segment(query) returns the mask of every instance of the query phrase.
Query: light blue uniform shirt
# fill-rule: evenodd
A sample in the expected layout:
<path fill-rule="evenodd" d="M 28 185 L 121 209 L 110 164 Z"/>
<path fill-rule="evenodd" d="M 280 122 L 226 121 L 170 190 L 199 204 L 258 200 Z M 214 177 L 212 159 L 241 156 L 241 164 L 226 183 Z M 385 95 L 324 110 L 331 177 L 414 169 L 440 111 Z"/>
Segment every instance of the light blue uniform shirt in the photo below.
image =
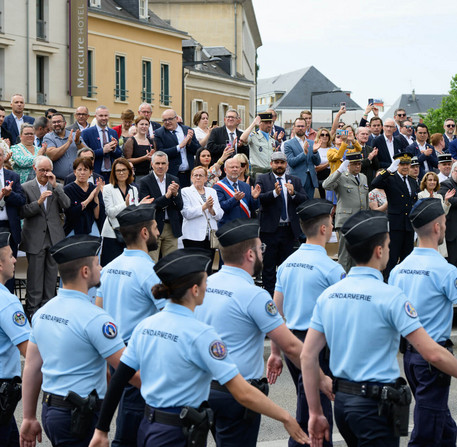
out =
<path fill-rule="evenodd" d="M 30 327 L 21 304 L 16 296 L 10 293 L 8 289 L 2 284 L 0 284 L 0 378 L 5 379 L 9 379 L 15 376 L 21 376 L 21 371 L 20 354 L 17 345 L 29 339 Z"/>
<path fill-rule="evenodd" d="M 91 303 L 88 295 L 77 291 L 61 288 L 56 296 L 34 314 L 32 321 L 32 329 L 30 337 L 30 341 L 36 344 L 40 352 L 43 362 L 42 369 L 43 379 L 42 390 L 65 397 L 70 390 L 85 398 L 95 388 L 100 398 L 104 398 L 106 391 L 106 358 L 125 347 L 111 316 L 102 309 Z"/>
<path fill-rule="evenodd" d="M 263 359 L 265 334 L 275 329 L 284 322 L 268 292 L 255 285 L 251 276 L 245 271 L 236 267 L 223 265 L 219 272 L 208 277 L 206 293 L 203 304 L 195 309 L 196 318 L 214 327 L 227 345 L 231 357 L 238 367 L 242 376 L 246 379 L 258 379 L 262 377 L 265 363 Z"/>
<path fill-rule="evenodd" d="M 153 269 L 154 263 L 148 254 L 140 250 L 132 250 L 124 249 L 123 253 L 104 267 L 101 276 L 101 286 L 97 291 L 97 296 L 103 298 L 103 307 L 115 320 L 118 324 L 119 334 L 127 344 L 136 325 L 144 319 L 154 314 L 165 305 L 166 300 L 155 300 L 151 291 L 152 287 L 161 282 Z"/>
<path fill-rule="evenodd" d="M 292 254 L 278 268 L 275 290 L 284 294 L 283 311 L 287 327 L 291 329 L 304 331 L 308 329 L 315 304 L 317 299 L 324 290 L 346 276 L 345 272 L 342 266 L 328 257 L 325 248 L 319 245 L 309 244 L 303 244 Z"/>
<path fill-rule="evenodd" d="M 401 375 L 397 359 L 400 335 L 406 336 L 422 326 L 416 312 L 406 296 L 399 288 L 385 284 L 381 272 L 370 267 L 352 267 L 347 277 L 329 288 L 318 298 L 313 314 L 310 327 L 325 334 L 330 350 L 330 369 L 335 377 L 357 382 L 365 381 L 386 383 L 393 382 Z"/>
<path fill-rule="evenodd" d="M 400 287 L 412 302 L 421 320 L 422 325 L 432 339 L 438 342 L 442 342 L 450 338 L 453 315 L 453 304 L 457 303 L 457 268 L 449 263 L 436 250 L 429 248 L 420 248 L 416 247 L 408 257 L 391 271 L 388 283 Z"/>
<path fill-rule="evenodd" d="M 221 384 L 225 384 L 239 373 L 237 368 L 228 355 L 226 346 L 213 328 L 197 320 L 191 310 L 178 304 L 168 302 L 163 311 L 144 320 L 135 328 L 129 343 L 121 358 L 122 363 L 141 372 L 141 393 L 147 404 L 156 408 L 188 406 L 197 407 L 209 397 L 211 379 L 215 377 Z"/>

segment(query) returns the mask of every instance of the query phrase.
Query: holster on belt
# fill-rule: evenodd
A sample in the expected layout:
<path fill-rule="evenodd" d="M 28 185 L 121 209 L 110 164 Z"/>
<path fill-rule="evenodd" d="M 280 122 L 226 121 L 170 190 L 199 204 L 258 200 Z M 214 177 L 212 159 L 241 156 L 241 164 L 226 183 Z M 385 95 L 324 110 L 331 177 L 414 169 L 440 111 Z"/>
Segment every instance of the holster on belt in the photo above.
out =
<path fill-rule="evenodd" d="M 265 377 L 261 379 L 254 379 L 248 380 L 248 384 L 249 383 L 253 386 L 258 389 L 264 394 L 268 397 L 269 391 L 269 386 L 268 381 Z M 258 413 L 251 410 L 247 408 L 245 408 L 243 419 L 249 421 L 253 420 L 258 414 Z"/>
<path fill-rule="evenodd" d="M 398 378 L 394 386 L 389 386 L 387 385 L 382 387 L 381 394 L 378 406 L 378 413 L 387 417 L 395 436 L 408 436 L 409 414 L 409 408 L 411 401 L 411 392 L 404 378 Z"/>
<path fill-rule="evenodd" d="M 0 386 L 0 425 L 6 425 L 10 422 L 15 410 L 18 403 L 21 399 L 21 377 L 16 376 L 12 379 L 7 381 L 3 381 Z"/>
<path fill-rule="evenodd" d="M 72 391 L 69 391 L 64 400 L 70 403 L 73 407 L 71 411 L 71 435 L 78 439 L 84 440 L 90 433 L 93 421 L 93 417 L 97 409 L 99 399 L 97 391 L 95 389 L 85 398 L 84 398 Z"/>
<path fill-rule="evenodd" d="M 214 415 L 207 402 L 205 400 L 198 409 L 186 406 L 181 410 L 180 417 L 183 426 L 182 428 L 187 440 L 187 447 L 206 447 L 208 433 L 214 422 Z"/>

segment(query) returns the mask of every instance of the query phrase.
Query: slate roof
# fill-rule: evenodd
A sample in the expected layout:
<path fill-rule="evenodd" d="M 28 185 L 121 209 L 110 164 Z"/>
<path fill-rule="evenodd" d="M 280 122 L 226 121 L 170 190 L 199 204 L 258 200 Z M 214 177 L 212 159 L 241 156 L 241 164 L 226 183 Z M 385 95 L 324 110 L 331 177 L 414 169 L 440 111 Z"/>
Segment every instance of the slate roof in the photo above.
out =
<path fill-rule="evenodd" d="M 269 94 L 281 93 L 284 95 L 274 103 L 270 105 L 265 105 L 265 108 L 272 107 L 276 109 L 309 109 L 311 104 L 311 92 L 331 91 L 339 88 L 313 66 L 302 69 L 265 79 L 259 79 L 257 87 L 257 96 L 260 97 Z M 339 108 L 340 102 L 346 102 L 347 110 L 358 110 L 362 108 L 343 91 L 313 96 L 313 108 L 334 110 Z"/>
<path fill-rule="evenodd" d="M 420 113 L 424 114 L 431 108 L 439 108 L 441 105 L 442 99 L 449 95 L 431 94 L 415 94 L 414 92 L 410 94 L 402 94 L 384 114 L 382 119 L 389 118 L 393 118 L 396 109 L 401 108 L 405 110 L 408 116 L 416 115 Z"/>

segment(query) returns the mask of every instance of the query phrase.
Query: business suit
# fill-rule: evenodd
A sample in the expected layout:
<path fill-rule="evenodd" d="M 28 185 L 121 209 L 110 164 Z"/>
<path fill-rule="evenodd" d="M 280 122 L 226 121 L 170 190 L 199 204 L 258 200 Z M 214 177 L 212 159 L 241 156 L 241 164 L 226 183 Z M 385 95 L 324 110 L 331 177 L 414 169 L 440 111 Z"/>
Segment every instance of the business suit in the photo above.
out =
<path fill-rule="evenodd" d="M 11 146 L 19 142 L 19 131 L 17 127 L 15 119 L 12 113 L 6 116 L 2 126 L 11 136 Z M 23 123 L 33 124 L 35 120 L 34 118 L 23 114 Z"/>
<path fill-rule="evenodd" d="M 413 250 L 414 244 L 414 232 L 409 217 L 410 212 L 416 201 L 419 188 L 416 182 L 412 177 L 408 176 L 406 180 L 409 184 L 411 191 L 410 195 L 407 186 L 397 172 L 394 173 L 384 170 L 378 176 L 374 178 L 371 187 L 384 189 L 388 203 L 388 215 L 390 232 L 390 254 L 388 263 L 383 275 L 387 279 L 390 272 L 395 266 L 399 260 L 402 261 Z"/>
<path fill-rule="evenodd" d="M 306 193 L 309 198 L 313 198 L 315 189 L 319 187 L 319 184 L 315 168 L 321 161 L 320 156 L 318 152 L 314 153 L 313 150 L 314 141 L 310 140 L 306 140 L 309 145 L 307 154 L 306 155 L 298 140 L 294 137 L 284 143 L 284 152 L 287 158 L 287 162 L 290 168 L 290 174 L 299 177 Z"/>
<path fill-rule="evenodd" d="M 232 183 L 226 177 L 219 182 L 223 185 L 216 184 L 212 187 L 216 190 L 220 206 L 224 211 L 224 215 L 218 224 L 219 228 L 228 222 L 240 218 L 246 218 L 253 217 L 252 215 L 259 206 L 259 202 L 258 199 L 253 199 L 251 195 L 251 187 L 246 183 L 241 181 L 237 181 L 238 185 L 238 190 L 245 194 L 243 201 L 247 206 L 250 216 L 243 210 L 240 202 L 224 190 L 224 187 L 229 190 L 233 191 Z"/>
<path fill-rule="evenodd" d="M 452 135 L 452 139 L 449 139 L 446 133 L 444 133 L 443 136 L 444 141 L 445 145 L 444 152 L 448 153 L 449 151 L 449 146 L 450 142 L 454 141 L 455 137 L 455 135 Z"/>
<path fill-rule="evenodd" d="M 274 138 L 274 134 L 276 133 L 277 146 L 278 145 L 282 144 L 278 141 L 278 138 L 282 131 L 283 135 L 282 140 L 282 142 L 285 142 L 287 139 L 285 130 L 283 127 L 275 125 L 273 125 L 272 128 L 270 135 Z"/>
<path fill-rule="evenodd" d="M 11 135 L 5 128 L 1 127 L 0 130 L 0 138 L 4 139 L 8 139 L 10 141 L 11 145 L 15 145 L 14 144 L 12 141 L 12 137 Z"/>
<path fill-rule="evenodd" d="M 347 219 L 359 211 L 369 209 L 368 198 L 369 190 L 367 178 L 363 173 L 358 174 L 359 182 L 356 180 L 355 176 L 347 171 L 342 173 L 336 169 L 324 182 L 323 185 L 324 189 L 336 191 L 337 201 L 335 217 L 335 228 L 339 233 L 338 261 L 348 273 L 350 268 L 355 265 L 354 261 L 347 251 L 344 238 L 341 232 L 341 228 Z"/>
<path fill-rule="evenodd" d="M 94 172 L 102 175 L 106 183 L 109 183 L 110 172 L 102 171 L 102 168 L 105 158 L 109 158 L 112 166 L 114 160 L 122 156 L 122 152 L 118 144 L 117 145 L 115 150 L 105 154 L 103 152 L 103 142 L 100 138 L 97 126 L 93 126 L 83 130 L 81 137 L 85 145 L 92 149 L 95 155 L 94 166 Z M 108 131 L 107 142 L 111 142 L 111 138 L 115 138 L 118 142 L 118 137 L 116 131 L 110 128 L 105 128 Z"/>
<path fill-rule="evenodd" d="M 76 121 L 71 125 L 66 127 L 66 130 L 72 131 L 73 130 L 75 132 L 80 129 L 77 121 Z M 87 126 L 84 130 L 88 129 L 91 126 Z"/>
<path fill-rule="evenodd" d="M 177 240 L 182 234 L 182 218 L 181 211 L 183 207 L 183 202 L 180 189 L 176 197 L 172 195 L 169 199 L 161 191 L 153 171 L 141 179 L 138 185 L 139 189 L 140 200 L 149 195 L 150 197 L 155 199 L 153 203 L 156 209 L 156 214 L 155 218 L 160 235 L 158 239 L 158 249 L 150 253 L 151 257 L 157 262 L 159 258 L 160 252 L 164 256 L 177 249 Z M 179 185 L 179 179 L 171 174 L 165 173 L 165 193 L 172 181 Z M 166 211 L 169 218 L 165 219 L 165 211 Z"/>
<path fill-rule="evenodd" d="M 445 236 L 448 254 L 447 261 L 457 267 L 457 197 L 454 196 L 448 199 L 451 206 L 446 216 L 446 229 Z M 457 184 L 451 176 L 449 179 L 442 182 L 440 187 L 439 194 L 444 198 L 446 194 L 449 190 L 456 189 L 457 191 Z"/>
<path fill-rule="evenodd" d="M 379 162 L 380 168 L 386 169 L 392 164 L 393 160 L 390 154 L 383 133 L 373 140 L 371 144 L 369 143 L 373 148 L 378 148 L 378 155 L 377 155 Z M 398 153 L 403 151 L 404 145 L 399 137 L 393 137 L 394 151 L 394 155 Z"/>
<path fill-rule="evenodd" d="M 379 161 L 377 156 L 374 156 L 371 161 L 368 157 L 373 150 L 373 147 L 369 146 L 370 145 L 362 146 L 362 155 L 363 155 L 361 172 L 367 177 L 368 186 L 370 186 L 372 181 L 375 176 L 376 172 L 379 168 Z"/>
<path fill-rule="evenodd" d="M 154 136 L 157 151 L 161 151 L 167 154 L 169 163 L 168 171 L 170 175 L 177 176 L 182 187 L 190 186 L 190 172 L 194 166 L 194 159 L 196 152 L 200 147 L 200 145 L 194 134 L 186 147 L 186 156 L 189 168 L 186 171 L 180 172 L 179 169 L 182 162 L 181 153 L 177 148 L 179 144 L 177 137 L 174 133 L 166 129 L 163 126 L 155 131 Z M 185 138 L 188 132 L 190 128 L 184 125 L 178 124 L 181 128 Z"/>
<path fill-rule="evenodd" d="M 22 239 L 18 249 L 26 252 L 28 263 L 26 297 L 26 312 L 29 317 L 48 301 L 55 296 L 57 275 L 57 264 L 49 253 L 50 248 L 65 237 L 60 214 L 70 206 L 70 200 L 64 192 L 63 187 L 58 183 L 54 189 L 48 182 L 47 187 L 53 194 L 46 199 L 46 204 L 37 204 L 41 194 L 37 180 L 33 179 L 23 184 L 22 186 L 27 202 L 20 208 L 20 216 L 24 219 L 22 231 Z"/>
<path fill-rule="evenodd" d="M 226 126 L 214 128 L 211 132 L 207 144 L 207 148 L 210 152 L 212 157 L 213 162 L 217 162 L 222 155 L 224 150 L 227 145 L 227 141 L 229 141 L 229 132 Z M 246 145 L 240 145 L 238 144 L 236 148 L 236 152 L 245 154 L 249 158 L 249 147 Z M 239 129 L 235 129 L 234 133 L 236 134 L 237 140 L 239 143 L 242 133 Z"/>
<path fill-rule="evenodd" d="M 430 171 L 434 171 L 433 167 L 434 168 L 438 168 L 438 159 L 435 150 L 432 145 L 426 143 L 426 148 L 432 148 L 432 153 L 428 156 L 422 153 L 417 142 L 417 141 L 405 148 L 405 152 L 410 152 L 413 156 L 417 156 L 420 165 L 420 169 L 418 179 L 419 183 L 426 172 L 424 162 L 427 162 Z"/>
<path fill-rule="evenodd" d="M 24 205 L 26 200 L 21 185 L 19 176 L 16 172 L 1 168 L 0 171 L 4 173 L 0 177 L 3 177 L 3 186 L 9 186 L 7 185 L 12 184 L 12 192 L 2 200 L 0 200 L 0 206 L 3 206 L 6 212 L 7 220 L 0 220 L 0 228 L 10 232 L 11 235 L 9 243 L 14 257 L 17 257 L 18 246 L 21 241 L 21 226 L 19 214 L 20 207 Z M 13 277 L 4 284 L 13 294 L 14 286 L 14 277 Z M 0 189 L 2 186 L 0 183 Z"/>
<path fill-rule="evenodd" d="M 294 244 L 301 232 L 296 208 L 308 198 L 298 177 L 290 175 L 278 176 L 285 179 L 285 183 L 291 183 L 294 188 L 294 195 L 291 196 L 284 185 L 284 180 L 281 181 L 284 194 L 287 194 L 287 217 L 286 222 L 280 220 L 284 207 L 284 199 L 282 195 L 276 195 L 275 186 L 278 177 L 272 172 L 265 174 L 261 174 L 257 176 L 257 183 L 261 188 L 261 192 L 259 196 L 260 208 L 260 238 L 266 245 L 266 249 L 263 260 L 263 269 L 262 278 L 265 289 L 273 296 L 276 279 L 276 269 L 294 250 Z"/>

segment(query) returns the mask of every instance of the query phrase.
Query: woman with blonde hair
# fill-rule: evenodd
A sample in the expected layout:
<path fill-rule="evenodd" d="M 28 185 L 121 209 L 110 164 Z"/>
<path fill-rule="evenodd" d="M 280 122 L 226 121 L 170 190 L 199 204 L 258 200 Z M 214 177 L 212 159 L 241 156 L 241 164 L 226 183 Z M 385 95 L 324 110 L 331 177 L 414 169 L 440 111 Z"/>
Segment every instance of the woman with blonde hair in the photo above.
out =
<path fill-rule="evenodd" d="M 249 161 L 246 155 L 242 153 L 237 153 L 233 158 L 239 161 L 240 163 L 241 168 L 240 175 L 238 179 L 249 184 L 250 183 L 249 168 Z"/>

